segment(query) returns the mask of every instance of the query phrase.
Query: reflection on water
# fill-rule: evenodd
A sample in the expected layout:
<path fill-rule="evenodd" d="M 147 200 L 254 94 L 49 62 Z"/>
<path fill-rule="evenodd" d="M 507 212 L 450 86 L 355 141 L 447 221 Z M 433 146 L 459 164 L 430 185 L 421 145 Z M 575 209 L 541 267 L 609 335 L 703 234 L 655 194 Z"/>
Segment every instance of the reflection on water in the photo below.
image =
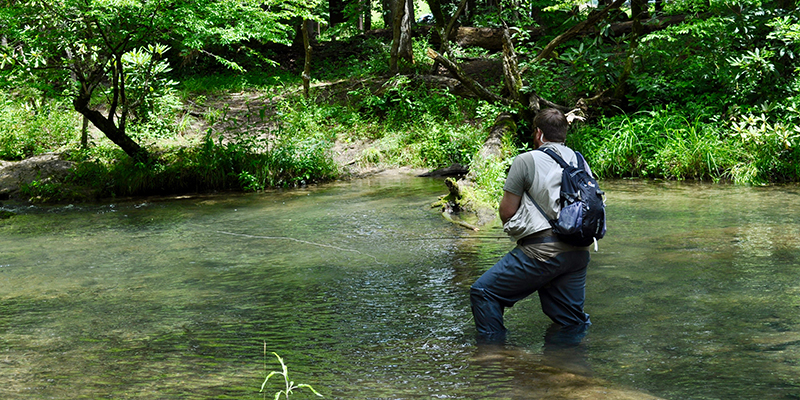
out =
<path fill-rule="evenodd" d="M 572 398 L 641 399 L 800 399 L 800 265 L 800 191 L 797 187 L 751 188 L 685 183 L 603 182 L 609 197 L 609 234 L 592 256 L 587 289 L 587 310 L 595 323 L 580 343 L 556 340 L 535 295 L 506 312 L 506 325 L 511 329 L 506 346 L 476 346 L 468 299 L 468 286 L 511 247 L 497 225 L 475 233 L 446 222 L 428 206 L 444 189 L 440 181 L 402 176 L 385 176 L 294 191 L 116 203 L 104 205 L 14 209 L 21 214 L 0 222 L 0 366 L 0 397 L 25 399 L 54 398 L 256 398 L 265 372 L 280 368 L 272 356 L 264 358 L 263 345 L 284 357 L 294 382 L 311 384 L 328 398 L 462 398 L 557 399 Z"/>

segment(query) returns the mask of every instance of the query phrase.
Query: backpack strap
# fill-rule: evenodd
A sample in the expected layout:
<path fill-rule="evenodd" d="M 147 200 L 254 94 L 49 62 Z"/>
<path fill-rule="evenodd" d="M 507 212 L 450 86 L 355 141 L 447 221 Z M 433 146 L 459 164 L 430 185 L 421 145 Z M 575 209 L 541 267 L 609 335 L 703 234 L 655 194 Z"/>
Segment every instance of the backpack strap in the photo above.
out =
<path fill-rule="evenodd" d="M 549 223 L 551 221 L 547 214 L 545 212 L 538 204 L 528 192 L 526 189 L 524 192 L 528 197 L 534 205 L 540 212 Z"/>
<path fill-rule="evenodd" d="M 540 148 L 536 149 L 543 152 L 547 154 L 557 162 L 562 168 L 566 169 L 570 165 L 563 160 L 564 159 L 551 149 L 547 148 Z M 575 151 L 576 156 L 579 169 L 584 169 L 584 161 L 583 157 L 579 152 Z"/>
<path fill-rule="evenodd" d="M 551 220 L 547 214 L 543 209 L 534 199 L 528 192 L 529 189 L 525 189 L 524 193 L 530 200 L 547 221 L 550 222 Z M 540 148 L 536 150 L 544 152 L 552 157 L 561 164 L 566 165 L 561 157 L 550 149 L 544 149 Z"/>

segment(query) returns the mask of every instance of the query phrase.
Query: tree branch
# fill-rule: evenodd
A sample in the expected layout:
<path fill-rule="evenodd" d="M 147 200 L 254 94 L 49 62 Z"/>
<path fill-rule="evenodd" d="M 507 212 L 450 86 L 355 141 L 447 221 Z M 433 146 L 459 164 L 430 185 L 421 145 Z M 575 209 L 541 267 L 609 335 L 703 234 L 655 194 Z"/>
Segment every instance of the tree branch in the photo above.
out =
<path fill-rule="evenodd" d="M 441 26 L 441 30 L 437 28 L 441 41 L 439 53 L 443 53 L 446 55 L 450 54 L 449 47 L 449 38 L 458 18 L 465 8 L 467 0 L 462 0 L 458 8 L 445 27 L 444 22 L 444 16 L 438 1 L 431 1 L 440 8 L 436 11 L 439 15 L 434 15 L 437 19 L 436 24 L 437 27 Z M 430 73 L 435 73 L 438 68 L 439 62 L 434 62 Z M 443 18 L 441 22 L 437 21 L 439 17 Z"/>
<path fill-rule="evenodd" d="M 612 10 L 618 8 L 624 4 L 625 0 L 615 0 L 613 3 L 595 14 L 591 14 L 587 20 L 581 22 L 562 34 L 553 39 L 537 56 L 533 61 L 536 62 L 549 57 L 555 49 L 556 47 L 570 39 L 581 31 L 585 29 L 586 26 L 596 24 Z"/>

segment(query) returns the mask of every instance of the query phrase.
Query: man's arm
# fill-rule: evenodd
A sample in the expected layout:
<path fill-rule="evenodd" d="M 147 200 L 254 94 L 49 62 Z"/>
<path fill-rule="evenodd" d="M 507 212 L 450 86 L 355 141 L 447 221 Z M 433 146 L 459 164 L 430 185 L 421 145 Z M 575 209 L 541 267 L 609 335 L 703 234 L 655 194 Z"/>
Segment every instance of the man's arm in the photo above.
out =
<path fill-rule="evenodd" d="M 499 205 L 499 213 L 501 220 L 504 224 L 515 214 L 521 203 L 521 196 L 519 196 L 505 190 Z"/>

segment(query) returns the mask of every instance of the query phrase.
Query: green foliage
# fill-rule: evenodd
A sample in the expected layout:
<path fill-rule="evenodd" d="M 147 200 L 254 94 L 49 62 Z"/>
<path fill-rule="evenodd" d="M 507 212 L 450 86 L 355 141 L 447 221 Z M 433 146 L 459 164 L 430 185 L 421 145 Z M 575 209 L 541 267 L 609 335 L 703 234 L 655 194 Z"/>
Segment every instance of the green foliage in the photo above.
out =
<path fill-rule="evenodd" d="M 796 181 L 800 168 L 800 128 L 795 123 L 784 120 L 776 120 L 763 112 L 759 114 L 744 114 L 732 119 L 727 133 L 730 141 L 739 144 L 740 154 L 740 162 L 730 174 L 733 180 L 739 183 L 760 183 Z"/>
<path fill-rule="evenodd" d="M 91 185 L 101 196 L 212 190 L 259 190 L 270 187 L 288 187 L 331 179 L 339 173 L 330 153 L 333 143 L 368 142 L 351 156 L 361 165 L 404 166 L 435 168 L 455 163 L 468 164 L 474 173 L 477 195 L 491 203 L 500 197 L 504 175 L 513 155 L 529 144 L 505 137 L 502 160 L 476 160 L 491 121 L 506 108 L 454 96 L 447 91 L 429 88 L 413 75 L 391 77 L 387 83 L 371 78 L 388 72 L 389 42 L 373 37 L 350 37 L 314 53 L 312 75 L 317 80 L 363 79 L 346 94 L 315 87 L 317 99 L 306 100 L 294 95 L 301 82 L 292 65 L 275 66 L 273 53 L 255 42 L 291 43 L 292 24 L 302 18 L 318 19 L 321 3 L 280 0 L 272 2 L 236 1 L 166 2 L 159 8 L 142 0 L 92 3 L 68 0 L 41 12 L 35 1 L 21 1 L 0 9 L 0 20 L 8 46 L 0 48 L 0 83 L 20 89 L 4 98 L 0 116 L 0 158 L 16 159 L 56 149 L 71 149 L 74 159 L 82 161 L 72 179 Z M 800 49 L 800 12 L 775 9 L 772 3 L 681 0 L 666 2 L 666 13 L 712 13 L 641 37 L 638 46 L 631 46 L 631 35 L 612 35 L 608 21 L 599 27 L 600 35 L 567 41 L 548 61 L 529 62 L 548 40 L 586 16 L 587 10 L 568 16 L 577 1 L 501 0 L 501 8 L 476 12 L 478 26 L 535 26 L 523 9 L 544 9 L 537 20 L 552 28 L 544 39 L 532 44 L 525 29 L 516 33 L 525 90 L 565 106 L 616 88 L 629 54 L 633 68 L 628 80 L 627 114 L 613 116 L 614 110 L 603 110 L 605 115 L 573 129 L 569 143 L 586 154 L 596 172 L 605 177 L 729 180 L 749 184 L 799 179 L 798 126 L 800 120 L 800 76 L 796 58 Z M 75 95 L 70 68 L 88 85 L 99 85 L 91 104 L 98 107 L 122 93 L 107 85 L 117 76 L 124 77 L 126 102 L 116 112 L 130 111 L 126 133 L 158 150 L 156 159 L 138 164 L 106 144 L 96 143 L 90 151 L 74 151 L 79 122 L 66 103 L 42 99 Z M 269 126 L 256 138 L 234 133 L 250 130 L 235 126 L 223 136 L 210 132 L 196 144 L 170 148 L 164 141 L 191 124 L 190 112 L 210 124 L 230 120 L 229 108 L 208 108 L 203 105 L 218 96 L 240 91 L 257 91 L 278 104 L 252 104 L 250 117 Z M 414 38 L 415 73 L 427 72 L 431 61 L 423 54 L 430 38 Z M 58 189 L 38 180 L 24 189 L 32 197 L 48 197 Z M 453 47 L 454 57 L 499 57 L 482 49 Z M 97 25 L 94 33 L 83 29 L 90 18 Z M 108 43 L 125 43 L 119 51 L 108 48 Z M 321 40 L 350 31 L 327 32 Z M 56 11 L 69 18 L 48 18 Z M 191 65 L 178 67 L 179 58 Z"/>
<path fill-rule="evenodd" d="M 740 13 L 724 14 L 705 19 L 693 19 L 685 23 L 652 33 L 643 38 L 637 50 L 637 64 L 629 82 L 635 88 L 630 97 L 638 108 L 652 105 L 695 101 L 713 107 L 720 112 L 733 104 L 749 104 L 779 100 L 796 94 L 790 83 L 795 80 L 798 72 L 794 62 L 795 55 L 798 51 L 798 24 L 800 16 L 797 11 L 789 12 L 759 7 L 744 8 Z"/>
<path fill-rule="evenodd" d="M 42 180 L 35 180 L 31 182 L 21 185 L 20 190 L 21 194 L 26 198 L 39 202 L 53 202 L 62 200 L 63 192 L 63 185 L 58 182 Z"/>
<path fill-rule="evenodd" d="M 130 158 L 120 157 L 119 150 L 109 149 L 104 153 L 97 153 L 95 148 L 90 152 L 75 152 L 73 158 L 79 162 L 74 169 L 69 183 L 89 187 L 100 197 L 199 192 L 218 190 L 235 190 L 252 191 L 278 187 L 294 187 L 332 179 L 338 175 L 338 168 L 330 157 L 328 142 L 314 138 L 280 137 L 272 140 L 244 137 L 225 138 L 209 132 L 198 147 L 180 147 L 164 152 L 159 159 L 149 163 L 135 162 Z"/>
<path fill-rule="evenodd" d="M 17 160 L 57 150 L 78 139 L 79 121 L 75 112 L 70 110 L 64 102 L 36 100 L 32 98 L 27 100 L 15 98 L 0 92 L 0 159 L 9 160 Z"/>
<path fill-rule="evenodd" d="M 282 376 L 284 380 L 284 388 L 276 392 L 274 399 L 277 400 L 282 396 L 288 400 L 290 394 L 292 394 L 295 390 L 304 388 L 309 390 L 319 397 L 323 397 L 323 395 L 317 392 L 311 385 L 305 384 L 295 384 L 294 381 L 290 381 L 288 374 L 288 369 L 283 360 L 276 352 L 271 353 L 276 356 L 281 366 L 281 371 L 273 371 L 267 374 L 265 379 L 261 386 L 260 392 L 263 392 L 269 379 L 273 376 L 278 375 Z M 265 358 L 264 362 L 266 371 L 266 341 L 263 348 L 265 348 L 264 353 Z"/>
<path fill-rule="evenodd" d="M 478 3 L 478 8 L 473 14 L 472 21 L 472 25 L 479 27 L 485 27 L 500 28 L 506 25 L 513 26 L 537 26 L 537 21 L 525 10 L 529 10 L 534 7 L 539 9 L 551 3 L 539 0 L 501 0 L 494 2 Z"/>
<path fill-rule="evenodd" d="M 161 77 L 171 70 L 164 60 L 168 47 L 157 43 L 167 43 L 174 46 L 186 57 L 199 54 L 210 56 L 226 67 L 243 72 L 241 65 L 209 50 L 214 47 L 249 54 L 263 62 L 270 61 L 249 47 L 251 41 L 261 41 L 290 44 L 294 28 L 287 23 L 296 17 L 313 18 L 311 11 L 317 3 L 297 0 L 278 0 L 265 4 L 261 1 L 179 1 L 153 2 L 140 0 L 88 2 L 73 0 L 44 4 L 34 0 L 14 2 L 0 11 L 0 26 L 4 27 L 3 44 L 0 48 L 0 63 L 14 72 L 3 75 L 20 83 L 29 79 L 44 87 L 43 91 L 50 93 L 63 93 L 74 97 L 76 108 L 83 112 L 88 101 L 100 99 L 96 92 L 105 92 L 105 108 L 110 111 L 98 128 L 111 137 L 126 134 L 128 116 L 135 123 L 149 124 L 171 104 L 163 99 L 172 97 L 175 83 Z M 137 157 L 143 153 L 136 146 L 126 145 L 125 152 Z M 156 130 L 152 125 L 146 131 L 169 130 L 165 125 Z"/>
<path fill-rule="evenodd" d="M 496 209 L 499 205 L 499 200 L 503 194 L 503 188 L 508 171 L 514 158 L 509 150 L 505 149 L 504 153 L 505 157 L 500 160 L 493 159 L 485 160 L 481 160 L 470 164 L 470 170 L 475 174 L 474 185 L 476 198 L 483 203 L 491 206 Z"/>
<path fill-rule="evenodd" d="M 613 176 L 659 177 L 671 179 L 720 179 L 731 161 L 730 156 L 726 156 L 719 130 L 712 125 L 705 122 L 701 116 L 690 119 L 676 113 L 669 108 L 656 112 L 641 113 L 633 116 L 624 115 L 603 120 L 599 128 L 583 126 L 570 140 L 581 142 L 577 146 L 592 162 L 593 172 L 600 176 Z"/>
<path fill-rule="evenodd" d="M 249 90 L 276 91 L 283 91 L 293 86 L 298 86 L 302 83 L 298 74 L 291 73 L 279 68 L 268 67 L 260 70 L 251 70 L 244 73 L 239 73 L 228 71 L 208 70 L 204 69 L 184 72 L 186 74 L 180 76 L 180 82 L 177 88 L 183 98 L 191 98 L 196 103 L 195 97 L 200 96 L 204 98 Z"/>
<path fill-rule="evenodd" d="M 362 156 L 361 161 L 365 163 L 378 161 L 391 165 L 407 165 L 417 167 L 433 168 L 452 165 L 452 163 L 469 164 L 472 156 L 481 146 L 486 133 L 481 131 L 481 127 L 466 123 L 466 118 L 475 118 L 476 102 L 457 98 L 446 91 L 433 90 L 414 84 L 405 76 L 395 76 L 375 93 L 366 88 L 349 93 L 356 101 L 349 111 L 350 119 L 347 125 L 382 127 L 378 130 L 369 130 L 365 132 L 368 139 L 373 140 L 372 146 Z"/>
<path fill-rule="evenodd" d="M 781 121 L 771 122 L 767 116 L 749 114 L 734 118 L 727 126 L 707 116 L 699 115 L 689 118 L 673 109 L 666 108 L 656 111 L 604 118 L 595 126 L 583 125 L 569 136 L 570 144 L 584 153 L 591 162 L 593 172 L 602 177 L 645 177 L 652 178 L 730 180 L 740 184 L 758 184 L 796 179 L 798 170 L 800 131 L 795 125 Z"/>
<path fill-rule="evenodd" d="M 133 117 L 139 122 L 144 123 L 151 122 L 166 111 L 177 109 L 181 106 L 177 98 L 175 88 L 178 83 L 165 76 L 171 69 L 166 61 L 162 59 L 169 47 L 161 44 L 152 44 L 145 47 L 134 49 L 122 55 L 122 65 L 127 72 L 125 76 L 126 95 L 136 100 L 131 103 Z"/>
<path fill-rule="evenodd" d="M 374 37 L 368 37 L 363 39 L 357 38 L 351 38 L 347 43 L 345 52 L 338 48 L 334 54 L 326 53 L 312 55 L 313 78 L 319 80 L 334 80 L 338 79 L 364 77 L 374 75 L 380 75 L 388 73 L 389 67 L 388 62 L 391 48 L 390 44 Z"/>

